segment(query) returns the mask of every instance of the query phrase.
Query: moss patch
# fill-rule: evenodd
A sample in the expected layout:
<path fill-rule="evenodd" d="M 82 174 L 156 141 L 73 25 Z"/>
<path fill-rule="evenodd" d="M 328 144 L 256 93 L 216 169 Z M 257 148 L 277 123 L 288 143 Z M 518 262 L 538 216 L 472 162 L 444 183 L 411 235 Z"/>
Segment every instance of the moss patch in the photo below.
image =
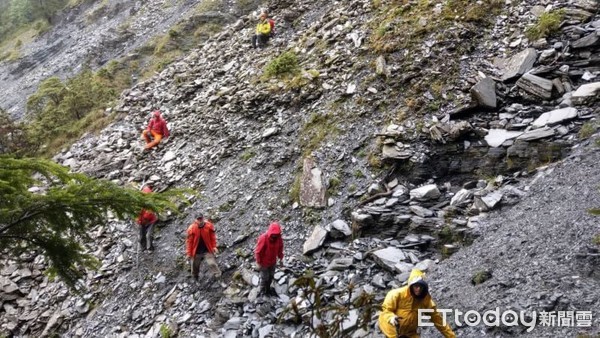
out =
<path fill-rule="evenodd" d="M 563 19 L 565 14 L 564 10 L 560 10 L 543 13 L 538 19 L 537 23 L 533 26 L 527 29 L 525 33 L 528 38 L 532 40 L 535 40 L 546 37 L 557 32 L 559 30 L 560 24 Z"/>

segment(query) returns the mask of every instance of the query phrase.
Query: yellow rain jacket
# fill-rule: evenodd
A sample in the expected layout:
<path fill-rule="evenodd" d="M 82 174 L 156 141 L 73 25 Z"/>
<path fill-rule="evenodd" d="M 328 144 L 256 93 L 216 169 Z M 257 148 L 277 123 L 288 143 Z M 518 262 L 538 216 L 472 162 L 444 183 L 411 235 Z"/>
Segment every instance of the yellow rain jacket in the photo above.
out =
<path fill-rule="evenodd" d="M 256 29 L 256 34 L 262 34 L 266 35 L 270 34 L 271 30 L 271 26 L 268 20 L 263 20 L 257 24 Z"/>
<path fill-rule="evenodd" d="M 419 282 L 423 283 L 424 273 L 417 269 L 413 269 L 408 280 L 408 285 L 388 292 L 382 305 L 382 311 L 379 316 L 379 327 L 386 337 L 391 338 L 397 337 L 397 334 L 401 335 L 405 335 L 411 338 L 419 338 L 417 330 L 418 326 L 418 309 L 432 309 L 435 311 L 431 315 L 431 320 L 437 329 L 442 333 L 445 338 L 455 338 L 456 336 L 448 324 L 443 325 L 442 317 L 440 313 L 436 311 L 436 305 L 429 294 L 421 299 L 414 298 L 409 289 L 412 284 Z M 394 315 L 397 316 L 400 324 L 400 329 L 398 333 L 395 327 L 388 322 Z"/>

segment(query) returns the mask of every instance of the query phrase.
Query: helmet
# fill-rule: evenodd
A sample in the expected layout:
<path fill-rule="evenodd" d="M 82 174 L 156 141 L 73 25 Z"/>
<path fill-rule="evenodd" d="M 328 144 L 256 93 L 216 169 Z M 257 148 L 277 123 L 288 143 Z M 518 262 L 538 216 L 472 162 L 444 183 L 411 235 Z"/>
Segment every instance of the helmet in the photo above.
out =
<path fill-rule="evenodd" d="M 152 192 L 152 190 L 149 186 L 145 186 L 142 190 L 143 193 L 148 193 Z"/>

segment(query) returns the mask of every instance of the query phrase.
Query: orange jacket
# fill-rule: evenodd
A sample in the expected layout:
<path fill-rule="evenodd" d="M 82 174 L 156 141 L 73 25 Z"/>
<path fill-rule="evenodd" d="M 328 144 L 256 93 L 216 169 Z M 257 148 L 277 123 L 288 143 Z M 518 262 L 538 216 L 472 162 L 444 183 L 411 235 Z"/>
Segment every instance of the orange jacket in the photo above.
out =
<path fill-rule="evenodd" d="M 196 251 L 198 247 L 199 240 L 202 240 L 206 246 L 208 250 L 208 252 L 213 253 L 217 245 L 216 239 L 216 235 L 215 231 L 214 226 L 209 220 L 205 220 L 205 226 L 201 228 L 198 226 L 198 222 L 196 220 L 188 227 L 187 234 L 187 257 L 193 257 L 196 255 Z"/>
<path fill-rule="evenodd" d="M 144 209 L 142 209 L 136 221 L 138 225 L 144 226 L 152 224 L 156 222 L 157 218 L 156 214 L 151 211 Z"/>

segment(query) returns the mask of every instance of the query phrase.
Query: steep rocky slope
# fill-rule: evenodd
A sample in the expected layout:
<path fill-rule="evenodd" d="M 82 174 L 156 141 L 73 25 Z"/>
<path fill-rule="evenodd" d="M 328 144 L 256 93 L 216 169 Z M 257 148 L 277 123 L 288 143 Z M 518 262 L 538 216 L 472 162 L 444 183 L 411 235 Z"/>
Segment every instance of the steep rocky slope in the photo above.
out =
<path fill-rule="evenodd" d="M 173 26 L 193 16 L 199 16 L 195 8 L 203 2 L 197 0 L 179 1 L 171 0 L 163 1 L 87 1 L 73 8 L 68 8 L 58 15 L 51 30 L 22 45 L 19 59 L 13 62 L 0 62 L 0 88 L 5 94 L 0 106 L 18 118 L 24 114 L 27 97 L 35 92 L 40 82 L 51 76 L 57 76 L 63 79 L 73 76 L 87 66 L 97 69 L 111 60 L 138 53 L 137 49 L 147 44 L 152 38 L 164 34 Z M 205 20 L 223 24 L 232 20 L 241 13 L 240 8 L 225 1 L 207 1 L 219 5 L 206 5 L 207 12 L 202 14 Z M 213 8 L 223 10 L 213 12 Z"/>
<path fill-rule="evenodd" d="M 33 257 L 29 267 L 10 265 L 1 272 L 6 315 L 1 328 L 17 334 L 64 332 L 69 336 L 158 336 L 161 326 L 184 336 L 307 336 L 309 325 L 298 325 L 290 314 L 282 314 L 292 297 L 305 312 L 306 297 L 293 282 L 310 269 L 325 289 L 324 300 L 344 304 L 364 291 L 380 303 L 388 289 L 402 284 L 413 266 L 432 270 L 432 289 L 441 304 L 468 309 L 507 306 L 538 309 L 538 300 L 556 299 L 548 309 L 593 309 L 598 298 L 596 274 L 579 278 L 590 294 L 568 293 L 561 277 L 550 275 L 550 286 L 540 287 L 543 263 L 556 264 L 554 254 L 583 251 L 598 229 L 582 230 L 595 224 L 584 211 L 598 202 L 596 196 L 581 204 L 575 198 L 594 195 L 594 185 L 584 185 L 577 197 L 558 185 L 580 176 L 573 159 L 566 160 L 561 168 L 526 189 L 537 166 L 563 157 L 580 141 L 577 132 L 590 138 L 598 111 L 596 74 L 598 7 L 594 1 L 548 2 L 546 10 L 526 1 L 500 5 L 494 24 L 483 30 L 483 22 L 455 18 L 442 35 L 430 26 L 447 24 L 448 8 L 434 2 L 372 2 L 288 1 L 269 4 L 278 21 L 278 34 L 267 49 L 251 50 L 248 42 L 255 20 L 244 16 L 189 55 L 124 94 L 117 108 L 124 117 L 99 135 L 88 135 L 55 158 L 72 169 L 127 184 L 151 183 L 159 190 L 174 186 L 196 188 L 202 196 L 180 215 L 164 215 L 155 253 L 136 258 L 134 230 L 130 224 L 111 219 L 94 229 L 99 241 L 89 245 L 104 265 L 84 282 L 90 289 L 80 298 L 42 275 L 43 257 Z M 222 254 L 218 257 L 229 286 L 224 289 L 210 279 L 194 284 L 183 261 L 183 233 L 198 209 L 215 220 Z M 255 239 L 272 218 L 282 220 L 287 259 L 276 275 L 279 298 L 257 297 L 257 273 L 253 270 L 252 250 Z M 548 232 L 539 231 L 535 214 L 523 216 L 520 208 L 538 204 L 548 185 L 562 193 L 546 196 L 545 207 L 571 196 L 582 223 L 573 229 L 578 239 L 564 238 L 551 254 L 540 249 L 546 238 L 559 236 L 561 223 L 548 215 Z M 565 18 L 557 38 L 530 42 L 522 34 L 538 12 L 564 7 Z M 142 154 L 139 132 L 153 109 L 163 110 L 173 135 L 156 150 Z M 403 24 L 404 16 L 388 17 L 391 8 L 414 15 L 415 23 L 427 28 L 413 44 L 397 44 L 402 35 L 374 38 L 382 21 L 386 32 Z M 295 78 L 263 78 L 265 67 L 286 50 L 298 55 L 301 71 Z M 578 275 L 577 268 L 594 269 L 583 261 L 560 263 L 558 276 Z M 467 284 L 475 271 L 490 269 L 493 279 L 472 288 Z M 354 309 L 339 323 L 346 332 L 355 331 L 361 312 Z M 508 271 L 527 281 L 509 293 L 495 287 L 512 283 Z M 357 337 L 376 335 L 375 318 L 367 318 L 367 331 L 347 333 Z M 458 329 L 461 336 L 478 337 L 487 332 L 482 327 Z M 524 252 L 506 264 L 498 257 L 503 249 Z M 598 317 L 594 316 L 594 328 L 563 329 L 564 333 L 597 331 Z M 460 239 L 474 235 L 473 245 L 463 249 Z M 593 164 L 595 149 L 579 156 Z M 527 266 L 536 251 L 540 261 L 534 269 Z M 499 246 L 509 232 L 519 239 Z M 491 334 L 514 335 L 518 331 L 506 329 Z M 358 290 L 349 297 L 345 291 L 350 283 Z M 324 322 L 335 322 L 335 312 L 328 312 Z M 486 212 L 504 206 L 500 211 L 486 220 Z M 596 175 L 589 164 L 580 174 Z M 532 336 L 556 336 L 542 329 Z M 442 253 L 459 252 L 438 263 Z M 537 292 L 523 301 L 518 295 Z M 494 57 L 507 59 L 494 65 Z M 516 220 L 505 227 L 503 220 Z"/>
<path fill-rule="evenodd" d="M 524 326 L 512 327 L 503 325 L 485 331 L 481 326 L 476 328 L 466 327 L 458 330 L 460 336 L 474 337 L 478 335 L 548 337 L 598 334 L 597 315 L 599 300 L 596 290 L 600 287 L 598 264 L 598 246 L 593 242 L 600 229 L 597 218 L 586 212 L 600 204 L 600 192 L 597 184 L 599 171 L 597 166 L 599 154 L 597 145 L 588 143 L 579 147 L 564 161 L 540 169 L 532 179 L 523 182 L 521 189 L 527 194 L 519 204 L 491 215 L 477 231 L 481 236 L 469 247 L 462 250 L 437 266 L 431 277 L 436 281 L 439 307 L 458 309 L 464 312 L 471 310 L 483 312 L 497 308 L 538 313 L 537 328 L 527 333 Z M 541 323 L 540 311 L 565 313 L 579 311 L 592 311 L 592 328 L 579 327 L 557 317 L 552 325 Z M 471 278 L 485 270 L 492 275 L 481 284 L 474 285 Z"/>

